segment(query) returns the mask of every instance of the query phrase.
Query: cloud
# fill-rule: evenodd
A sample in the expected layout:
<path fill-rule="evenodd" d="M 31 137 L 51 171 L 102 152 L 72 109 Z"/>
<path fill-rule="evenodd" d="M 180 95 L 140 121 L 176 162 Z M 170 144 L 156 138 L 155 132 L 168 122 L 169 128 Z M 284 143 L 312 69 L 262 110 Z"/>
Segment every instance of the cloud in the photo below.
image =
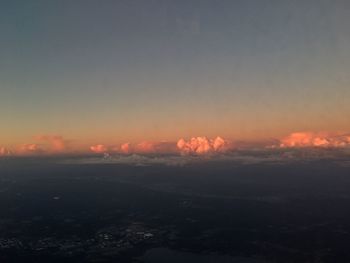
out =
<path fill-rule="evenodd" d="M 167 141 L 159 142 L 154 142 L 144 141 L 138 144 L 133 148 L 133 152 L 136 153 L 144 154 L 153 153 L 161 154 L 166 153 L 175 153 L 176 151 L 176 144 L 173 142 L 165 142 Z"/>
<path fill-rule="evenodd" d="M 151 142 L 147 141 L 144 141 L 136 145 L 134 151 L 140 153 L 154 153 L 155 151 L 155 144 Z"/>
<path fill-rule="evenodd" d="M 131 147 L 130 143 L 123 143 L 120 147 L 120 151 L 125 154 L 126 154 L 130 153 L 131 149 Z"/>
<path fill-rule="evenodd" d="M 0 147 L 0 156 L 8 156 L 12 154 L 10 150 L 5 147 Z"/>
<path fill-rule="evenodd" d="M 280 140 L 279 147 L 283 148 L 304 147 L 345 147 L 350 145 L 350 136 L 345 134 L 334 134 L 327 132 L 320 132 L 316 133 L 312 132 L 296 132 L 291 134 Z"/>
<path fill-rule="evenodd" d="M 213 140 L 212 144 L 212 148 L 213 146 L 214 151 L 218 151 L 222 149 L 223 149 L 223 148 L 226 144 L 225 140 L 220 137 L 217 137 L 217 138 Z"/>
<path fill-rule="evenodd" d="M 156 142 L 144 141 L 134 145 L 130 143 L 124 143 L 119 146 L 106 145 L 100 144 L 90 146 L 90 150 L 93 152 L 98 153 L 104 153 L 108 152 L 108 153 L 131 154 L 135 153 L 142 154 L 176 153 L 176 148 L 175 143 L 163 142 Z"/>
<path fill-rule="evenodd" d="M 203 154 L 214 153 L 223 152 L 227 151 L 227 150 L 232 147 L 229 147 L 229 143 L 222 138 L 221 137 L 217 137 L 214 139 L 209 139 L 206 137 L 193 137 L 188 141 L 181 139 L 178 140 L 177 145 L 178 150 L 183 154 L 199 154 L 199 155 Z"/>
<path fill-rule="evenodd" d="M 61 152 L 65 151 L 66 147 L 66 142 L 63 138 L 62 136 L 56 135 L 38 135 L 40 136 L 35 136 L 34 138 L 39 141 L 43 141 L 49 143 L 50 147 L 49 151 L 52 152 Z"/>
<path fill-rule="evenodd" d="M 108 149 L 105 145 L 100 144 L 96 145 L 90 146 L 90 150 L 95 153 L 104 153 L 108 151 Z"/>
<path fill-rule="evenodd" d="M 0 147 L 0 155 L 19 155 L 17 156 L 33 155 L 52 154 L 61 153 L 67 150 L 67 141 L 64 140 L 62 136 L 56 135 L 39 135 L 32 138 L 39 143 L 31 142 L 19 145 L 17 145 L 13 151 L 10 150 L 4 147 Z"/>
<path fill-rule="evenodd" d="M 30 155 L 41 154 L 45 152 L 43 148 L 39 145 L 34 143 L 30 143 L 26 144 L 23 144 L 19 146 L 16 152 L 16 154 L 21 155 Z"/>

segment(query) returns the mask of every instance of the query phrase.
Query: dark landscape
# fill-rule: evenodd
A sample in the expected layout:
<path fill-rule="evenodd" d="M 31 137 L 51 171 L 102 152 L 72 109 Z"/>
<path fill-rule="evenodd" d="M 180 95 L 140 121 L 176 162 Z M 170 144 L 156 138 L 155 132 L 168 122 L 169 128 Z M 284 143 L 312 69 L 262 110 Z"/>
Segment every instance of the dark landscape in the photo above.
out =
<path fill-rule="evenodd" d="M 350 185 L 349 168 L 334 160 L 313 160 L 280 164 L 262 163 L 246 165 L 227 161 L 208 161 L 179 166 L 156 165 L 140 166 L 113 163 L 107 164 L 65 163 L 56 158 L 14 158 L 0 161 L 0 206 L 0 262 L 214 262 L 349 262 L 350 253 L 347 247 L 350 241 Z"/>

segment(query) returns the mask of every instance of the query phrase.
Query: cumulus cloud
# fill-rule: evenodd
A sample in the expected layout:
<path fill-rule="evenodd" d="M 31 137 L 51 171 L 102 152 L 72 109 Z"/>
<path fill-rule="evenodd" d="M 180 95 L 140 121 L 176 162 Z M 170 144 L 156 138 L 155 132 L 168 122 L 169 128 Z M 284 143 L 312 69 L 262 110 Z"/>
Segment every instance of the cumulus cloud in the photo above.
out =
<path fill-rule="evenodd" d="M 50 147 L 49 151 L 56 152 L 63 152 L 66 148 L 66 142 L 63 138 L 62 136 L 56 135 L 38 135 L 40 136 L 35 136 L 35 139 L 39 141 L 43 141 L 49 143 Z"/>
<path fill-rule="evenodd" d="M 333 134 L 326 132 L 321 132 L 317 133 L 311 132 L 295 132 L 280 140 L 279 147 L 283 148 L 302 147 L 345 147 L 350 145 L 350 135 Z"/>
<path fill-rule="evenodd" d="M 120 147 L 120 151 L 125 154 L 127 154 L 131 152 L 131 147 L 130 143 L 123 143 Z"/>
<path fill-rule="evenodd" d="M 106 146 L 102 144 L 98 144 L 96 145 L 90 146 L 90 150 L 95 153 L 104 153 L 108 151 L 108 150 L 107 146 Z"/>
<path fill-rule="evenodd" d="M 0 147 L 0 156 L 8 156 L 12 154 L 10 150 L 5 147 Z"/>
<path fill-rule="evenodd" d="M 177 147 L 179 151 L 183 154 L 200 154 L 198 155 L 212 153 L 223 152 L 227 151 L 229 147 L 228 148 L 229 143 L 222 138 L 221 137 L 217 137 L 214 139 L 209 139 L 206 137 L 194 137 L 187 141 L 183 139 L 179 139 L 177 143 Z"/>

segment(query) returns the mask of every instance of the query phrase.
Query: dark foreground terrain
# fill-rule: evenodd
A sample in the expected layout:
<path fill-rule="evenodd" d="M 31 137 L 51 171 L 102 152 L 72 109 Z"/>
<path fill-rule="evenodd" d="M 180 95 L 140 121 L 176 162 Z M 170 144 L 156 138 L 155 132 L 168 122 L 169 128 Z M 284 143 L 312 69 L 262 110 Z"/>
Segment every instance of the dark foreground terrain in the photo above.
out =
<path fill-rule="evenodd" d="M 143 166 L 116 164 L 61 163 L 51 159 L 2 159 L 0 165 L 0 262 L 173 262 L 350 262 L 350 177 L 349 168 L 334 161 L 315 161 L 278 164 L 261 163 L 245 165 L 227 161 L 193 163 L 183 166 L 170 166 L 158 164 Z"/>

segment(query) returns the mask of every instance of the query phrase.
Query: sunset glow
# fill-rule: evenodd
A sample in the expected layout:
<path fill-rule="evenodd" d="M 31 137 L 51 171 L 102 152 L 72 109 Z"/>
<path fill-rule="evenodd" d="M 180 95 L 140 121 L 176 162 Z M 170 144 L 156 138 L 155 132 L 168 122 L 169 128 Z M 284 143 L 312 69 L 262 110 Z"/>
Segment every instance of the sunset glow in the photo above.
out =
<path fill-rule="evenodd" d="M 350 193 L 350 0 L 60 0 L 1 0 L 0 15 L 0 263 L 116 263 L 209 263 L 246 262 L 317 263 L 350 262 Z"/>
<path fill-rule="evenodd" d="M 170 142 L 161 141 L 157 142 L 143 141 L 137 143 L 107 144 L 96 144 L 85 148 L 70 141 L 69 148 L 67 141 L 62 136 L 52 135 L 42 135 L 40 136 L 34 136 L 31 142 L 23 144 L 15 145 L 12 149 L 1 145 L 0 150 L 0 156 L 25 156 L 67 154 L 86 154 L 90 153 L 101 154 L 105 153 L 114 154 L 169 154 L 192 155 L 207 155 L 231 153 L 239 149 L 243 141 L 227 140 L 219 136 L 210 139 L 204 136 L 193 137 L 187 140 L 182 138 L 176 141 Z M 281 138 L 273 139 L 279 143 L 272 145 L 268 145 L 258 142 L 257 143 L 246 141 L 244 149 L 274 149 L 278 148 L 282 149 L 295 148 L 350 148 L 350 135 L 345 133 L 325 132 L 295 132 Z"/>
<path fill-rule="evenodd" d="M 0 79 L 0 117 L 1 121 L 0 156 L 19 155 L 23 156 L 102 153 L 131 154 L 170 153 L 188 155 L 223 153 L 238 150 L 242 144 L 260 147 L 267 141 L 276 141 L 277 148 L 308 147 L 345 147 L 349 144 L 350 80 L 349 33 L 347 8 L 340 8 L 341 4 L 326 1 L 314 5 L 310 3 L 266 3 L 255 1 L 225 1 L 217 3 L 214 11 L 210 1 L 164 3 L 160 1 L 141 1 L 134 5 L 117 1 L 100 5 L 81 3 L 47 3 L 35 4 L 28 1 L 20 7 L 15 3 L 4 6 L 0 12 L 4 20 L 1 24 L 0 49 L 2 53 Z"/>

